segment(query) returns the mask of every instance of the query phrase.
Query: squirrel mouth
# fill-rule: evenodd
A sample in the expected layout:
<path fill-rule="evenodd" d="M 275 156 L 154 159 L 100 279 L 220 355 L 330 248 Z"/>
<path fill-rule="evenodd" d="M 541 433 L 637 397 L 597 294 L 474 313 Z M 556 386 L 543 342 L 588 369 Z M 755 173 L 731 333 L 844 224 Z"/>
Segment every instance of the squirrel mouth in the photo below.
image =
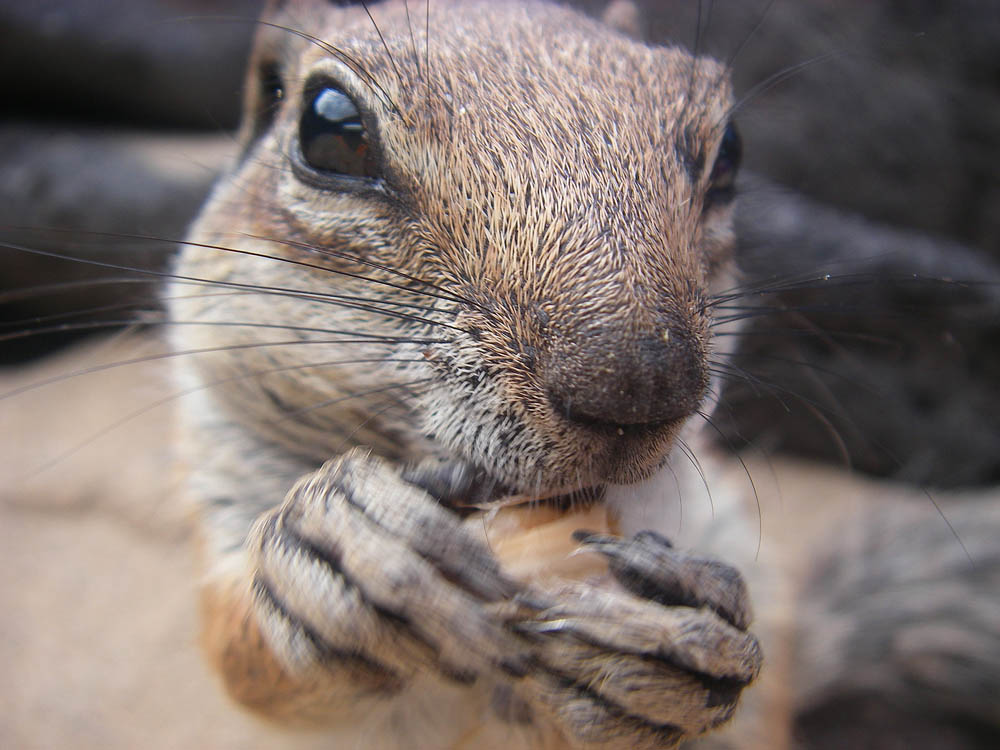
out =
<path fill-rule="evenodd" d="M 415 463 L 405 465 L 401 473 L 404 480 L 423 489 L 434 497 L 443 505 L 462 515 L 508 507 L 532 504 L 541 504 L 563 511 L 585 507 L 601 502 L 607 489 L 603 486 L 587 487 L 528 493 L 516 489 L 496 479 L 486 470 L 461 461 L 433 458 L 428 458 Z"/>

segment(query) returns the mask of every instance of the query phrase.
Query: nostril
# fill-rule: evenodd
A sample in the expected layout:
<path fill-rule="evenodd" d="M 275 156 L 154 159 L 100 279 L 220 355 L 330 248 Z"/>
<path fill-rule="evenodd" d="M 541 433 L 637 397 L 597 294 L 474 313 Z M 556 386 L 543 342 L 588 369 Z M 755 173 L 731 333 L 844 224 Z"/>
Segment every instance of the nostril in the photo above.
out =
<path fill-rule="evenodd" d="M 562 346 L 545 369 L 545 382 L 550 402 L 563 417 L 575 423 L 626 426 L 671 422 L 688 417 L 696 411 L 705 395 L 708 383 L 707 367 L 704 349 L 693 334 L 671 327 L 665 335 L 616 338 L 611 335 L 594 336 L 573 346 Z"/>

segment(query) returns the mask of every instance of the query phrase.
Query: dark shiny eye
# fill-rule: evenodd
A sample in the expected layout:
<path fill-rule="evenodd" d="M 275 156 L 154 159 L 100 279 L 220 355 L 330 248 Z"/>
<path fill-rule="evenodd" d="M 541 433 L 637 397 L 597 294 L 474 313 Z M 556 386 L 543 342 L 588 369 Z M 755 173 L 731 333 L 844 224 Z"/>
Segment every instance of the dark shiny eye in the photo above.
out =
<path fill-rule="evenodd" d="M 705 207 L 727 203 L 735 196 L 735 178 L 742 160 L 742 140 L 734 123 L 729 123 L 724 132 L 716 159 L 710 174 L 708 190 L 706 196 Z"/>
<path fill-rule="evenodd" d="M 348 95 L 332 85 L 321 85 L 308 90 L 299 128 L 299 139 L 302 156 L 307 165 L 318 172 L 365 178 L 374 178 L 379 176 L 376 162 L 370 141 L 358 107 Z"/>

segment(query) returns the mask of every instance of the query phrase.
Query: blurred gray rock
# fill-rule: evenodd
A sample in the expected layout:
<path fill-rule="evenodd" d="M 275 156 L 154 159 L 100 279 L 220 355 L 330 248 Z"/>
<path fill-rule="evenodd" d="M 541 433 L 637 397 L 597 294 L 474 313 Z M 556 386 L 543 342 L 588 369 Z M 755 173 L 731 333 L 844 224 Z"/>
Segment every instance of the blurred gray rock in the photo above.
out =
<path fill-rule="evenodd" d="M 136 310 L 156 309 L 155 287 L 161 279 L 111 266 L 161 271 L 232 150 L 232 138 L 224 135 L 159 135 L 143 132 L 66 130 L 25 125 L 0 128 L 0 316 L 6 334 L 39 327 L 64 326 L 77 333 L 91 321 L 129 320 Z M 42 352 L 65 336 L 10 338 L 3 343 L 3 362 Z M 60 259 L 53 255 L 68 256 L 77 260 Z"/>
<path fill-rule="evenodd" d="M 833 209 L 757 179 L 746 179 L 737 217 L 744 294 L 720 314 L 747 314 L 747 330 L 725 398 L 714 418 L 731 447 L 755 446 L 840 463 L 870 473 L 933 486 L 989 484 L 1000 480 L 1000 285 L 1000 265 L 989 256 L 955 242 L 912 231 L 902 231 Z"/>
<path fill-rule="evenodd" d="M 135 125 L 160 128 L 181 127 L 218 131 L 234 128 L 238 118 L 241 85 L 256 17 L 263 2 L 259 0 L 39 0 L 0 2 L 0 87 L 4 92 L 4 109 L 24 117 Z"/>
<path fill-rule="evenodd" d="M 896 225 L 948 235 L 1000 257 L 1000 4 L 993 0 L 957 0 L 953 2 L 894 2 L 890 0 L 719 0 L 708 3 L 640 1 L 649 19 L 651 40 L 669 40 L 694 48 L 699 4 L 702 8 L 700 50 L 732 63 L 737 91 L 746 97 L 737 114 L 749 168 L 812 197 Z"/>

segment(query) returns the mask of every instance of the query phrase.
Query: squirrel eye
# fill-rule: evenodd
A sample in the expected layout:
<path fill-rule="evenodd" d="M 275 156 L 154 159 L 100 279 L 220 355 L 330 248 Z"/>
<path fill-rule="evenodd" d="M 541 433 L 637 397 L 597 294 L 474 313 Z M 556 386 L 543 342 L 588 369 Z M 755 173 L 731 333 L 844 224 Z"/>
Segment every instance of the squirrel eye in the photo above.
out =
<path fill-rule="evenodd" d="M 734 123 L 729 123 L 724 132 L 716 159 L 709 177 L 709 186 L 705 203 L 705 207 L 730 201 L 734 195 L 735 177 L 742 160 L 742 140 Z"/>
<path fill-rule="evenodd" d="M 299 139 L 302 155 L 306 164 L 316 171 L 365 178 L 373 178 L 378 176 L 377 166 L 368 136 L 358 108 L 347 94 L 331 85 L 322 85 L 307 92 L 306 103 L 299 125 Z"/>
<path fill-rule="evenodd" d="M 270 62 L 261 65 L 258 71 L 253 130 L 253 140 L 270 128 L 274 121 L 284 95 L 284 87 L 280 69 L 277 63 Z"/>

